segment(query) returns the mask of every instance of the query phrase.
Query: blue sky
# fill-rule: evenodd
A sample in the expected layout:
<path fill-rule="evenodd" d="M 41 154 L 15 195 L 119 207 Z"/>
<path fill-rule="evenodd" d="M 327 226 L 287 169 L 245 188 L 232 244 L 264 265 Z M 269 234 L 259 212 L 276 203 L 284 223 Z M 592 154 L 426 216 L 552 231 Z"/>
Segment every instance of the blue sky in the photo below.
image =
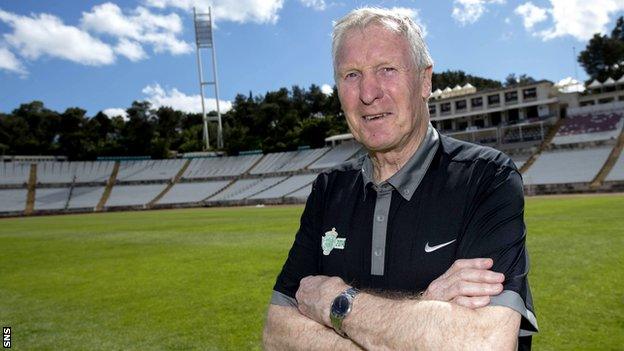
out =
<path fill-rule="evenodd" d="M 215 37 L 221 98 L 225 107 L 239 93 L 256 95 L 283 87 L 333 84 L 330 50 L 331 22 L 360 6 L 396 7 L 409 14 L 423 26 L 431 53 L 435 61 L 434 71 L 453 69 L 502 81 L 509 73 L 527 74 L 535 78 L 556 81 L 575 75 L 575 66 L 580 81 L 588 77 L 574 61 L 572 48 L 581 51 L 593 33 L 611 31 L 617 17 L 624 14 L 624 0 L 543 0 L 523 1 L 501 0 L 396 1 L 284 0 L 126 0 L 76 1 L 0 0 L 0 111 L 9 112 L 24 102 L 41 99 L 48 107 L 59 111 L 75 106 L 85 108 L 91 116 L 101 110 L 127 108 L 133 100 L 150 100 L 155 106 L 170 105 L 188 111 L 200 110 L 191 7 L 210 4 L 214 7 L 216 24 Z M 207 98 L 215 97 L 210 89 Z"/>

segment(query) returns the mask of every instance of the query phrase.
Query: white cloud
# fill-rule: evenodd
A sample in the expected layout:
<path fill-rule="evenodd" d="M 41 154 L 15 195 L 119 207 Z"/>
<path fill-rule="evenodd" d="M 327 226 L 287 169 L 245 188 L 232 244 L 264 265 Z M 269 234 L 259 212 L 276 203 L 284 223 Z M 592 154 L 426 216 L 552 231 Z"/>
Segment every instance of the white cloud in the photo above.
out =
<path fill-rule="evenodd" d="M 0 47 L 0 70 L 7 70 L 25 76 L 27 73 L 27 71 L 23 65 L 14 55 L 11 51 L 4 47 Z"/>
<path fill-rule="evenodd" d="M 207 12 L 208 6 L 212 7 L 213 14 L 215 22 L 224 21 L 229 21 L 241 23 L 253 22 L 262 24 L 265 23 L 276 23 L 279 17 L 278 13 L 282 8 L 284 4 L 284 0 L 142 0 L 146 6 L 158 8 L 168 8 L 170 7 L 182 9 L 188 11 L 192 11 L 193 7 L 197 8 L 199 12 Z"/>
<path fill-rule="evenodd" d="M 47 14 L 32 15 L 32 17 L 22 16 L 0 10 L 0 21 L 4 22 L 13 28 L 13 32 L 4 34 L 4 38 L 9 45 L 15 48 L 20 55 L 28 59 L 35 60 L 42 56 L 47 56 L 69 60 L 78 63 L 95 66 L 111 64 L 115 61 L 115 56 L 111 47 L 88 33 L 75 27 L 66 25 L 57 17 Z"/>
<path fill-rule="evenodd" d="M 494 4 L 501 4 L 505 3 L 505 0 L 454 0 L 452 13 L 452 17 L 462 25 L 472 24 L 479 20 L 482 15 L 486 12 L 487 5 Z"/>
<path fill-rule="evenodd" d="M 147 58 L 147 55 L 140 44 L 136 42 L 128 40 L 129 39 L 122 38 L 119 42 L 115 47 L 115 52 L 127 58 L 131 61 L 135 62 Z"/>
<path fill-rule="evenodd" d="M 545 10 L 551 14 L 554 23 L 551 27 L 533 34 L 540 37 L 544 40 L 548 40 L 569 35 L 580 41 L 585 41 L 589 39 L 596 33 L 606 33 L 608 30 L 607 26 L 610 21 L 610 16 L 624 10 L 624 1 L 620 0 L 594 0 L 590 1 L 582 0 L 550 0 L 551 8 Z"/>
<path fill-rule="evenodd" d="M 420 14 L 418 9 L 401 7 L 393 7 L 391 10 L 393 11 L 409 17 L 421 28 L 421 33 L 423 37 L 427 37 L 427 29 L 420 18 Z"/>
<path fill-rule="evenodd" d="M 177 38 L 183 29 L 182 19 L 175 13 L 165 15 L 158 15 L 143 7 L 138 7 L 127 15 L 122 12 L 118 5 L 109 2 L 93 7 L 90 12 L 83 12 L 80 25 L 85 29 L 95 33 L 109 35 L 120 39 L 117 50 L 121 54 L 134 61 L 147 57 L 141 44 L 147 44 L 152 45 L 155 52 L 168 52 L 172 54 L 183 54 L 193 51 L 191 44 Z"/>
<path fill-rule="evenodd" d="M 321 87 L 321 92 L 328 96 L 332 95 L 333 93 L 333 88 L 331 85 L 327 84 L 323 84 Z"/>
<path fill-rule="evenodd" d="M 324 0 L 300 0 L 300 1 L 304 6 L 308 7 L 321 11 L 326 9 L 326 4 Z"/>
<path fill-rule="evenodd" d="M 514 11 L 515 13 L 523 18 L 523 23 L 526 30 L 531 30 L 535 24 L 542 22 L 547 20 L 547 10 L 536 6 L 532 2 L 527 2 L 517 7 Z"/>
<path fill-rule="evenodd" d="M 568 77 L 561 80 L 555 84 L 555 87 L 561 92 L 566 93 L 579 92 L 583 92 L 586 90 L 584 85 L 575 79 L 571 78 L 572 77 Z"/>
<path fill-rule="evenodd" d="M 126 120 L 127 118 L 127 113 L 125 109 L 121 108 L 109 108 L 102 111 L 102 112 L 110 118 L 120 116 L 124 119 Z"/>
<path fill-rule="evenodd" d="M 164 89 L 157 83 L 145 87 L 141 92 L 146 96 L 146 100 L 150 102 L 154 108 L 158 108 L 162 106 L 168 106 L 174 109 L 190 113 L 201 113 L 201 98 L 199 94 L 195 95 L 187 95 L 174 88 L 167 90 Z M 212 98 L 205 98 L 206 112 L 216 110 L 216 99 Z M 229 101 L 220 100 L 220 109 L 222 113 L 229 111 L 232 107 L 232 103 Z"/>

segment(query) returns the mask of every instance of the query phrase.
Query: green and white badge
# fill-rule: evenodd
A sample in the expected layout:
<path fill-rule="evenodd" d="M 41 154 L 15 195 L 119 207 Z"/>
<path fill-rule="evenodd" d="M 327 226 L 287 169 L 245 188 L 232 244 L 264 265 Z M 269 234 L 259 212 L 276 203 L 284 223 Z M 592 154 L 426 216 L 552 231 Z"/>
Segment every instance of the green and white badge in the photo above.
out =
<path fill-rule="evenodd" d="M 333 249 L 344 249 L 346 241 L 346 238 L 337 238 L 338 234 L 335 228 L 332 228 L 332 230 L 326 232 L 322 238 L 321 246 L 323 251 L 323 255 L 329 255 Z"/>

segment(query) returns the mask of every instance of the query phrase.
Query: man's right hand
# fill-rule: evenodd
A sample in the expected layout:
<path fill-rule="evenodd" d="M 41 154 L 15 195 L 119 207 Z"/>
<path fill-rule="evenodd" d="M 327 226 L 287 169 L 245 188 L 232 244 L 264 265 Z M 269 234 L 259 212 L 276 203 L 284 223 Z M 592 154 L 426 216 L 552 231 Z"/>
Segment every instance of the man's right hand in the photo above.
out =
<path fill-rule="evenodd" d="M 431 283 L 421 297 L 424 300 L 435 300 L 451 302 L 461 306 L 473 309 L 483 307 L 488 305 L 490 301 L 490 296 L 498 295 L 503 289 L 504 274 L 489 270 L 493 264 L 493 260 L 488 258 L 475 258 L 473 259 L 462 259 L 456 260 L 450 268 L 442 275 Z"/>

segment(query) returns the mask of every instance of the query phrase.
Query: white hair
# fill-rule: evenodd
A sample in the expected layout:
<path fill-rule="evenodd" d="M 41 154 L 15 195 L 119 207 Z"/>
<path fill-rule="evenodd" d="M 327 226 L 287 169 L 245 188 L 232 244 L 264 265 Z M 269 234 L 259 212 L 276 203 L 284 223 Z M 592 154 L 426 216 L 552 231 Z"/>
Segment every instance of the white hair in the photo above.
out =
<path fill-rule="evenodd" d="M 401 35 L 408 41 L 415 66 L 419 70 L 432 66 L 433 62 L 423 38 L 421 28 L 409 16 L 393 10 L 370 7 L 367 7 L 354 10 L 334 23 L 332 37 L 332 54 L 335 76 L 337 78 L 336 72 L 337 66 L 337 52 L 341 45 L 346 32 L 355 28 L 364 29 L 368 26 L 374 24 L 378 24 L 391 31 Z"/>

